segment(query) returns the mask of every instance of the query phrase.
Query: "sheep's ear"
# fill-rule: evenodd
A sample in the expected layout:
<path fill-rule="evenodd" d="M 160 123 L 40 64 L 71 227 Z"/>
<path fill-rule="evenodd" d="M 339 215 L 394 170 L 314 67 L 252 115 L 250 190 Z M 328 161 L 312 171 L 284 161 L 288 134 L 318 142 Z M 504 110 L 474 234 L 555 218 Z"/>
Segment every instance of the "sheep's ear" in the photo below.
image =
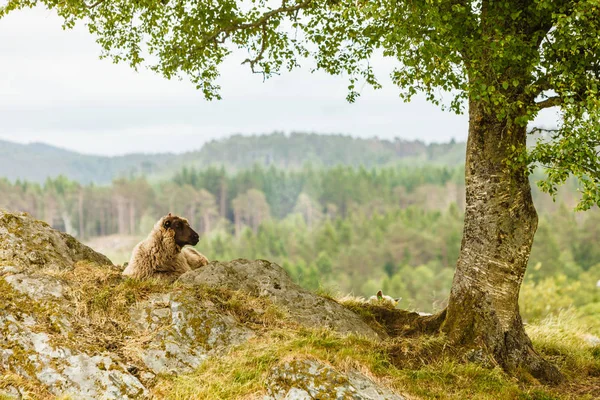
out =
<path fill-rule="evenodd" d="M 378 299 L 382 299 L 383 298 L 383 294 L 381 290 L 376 293 L 378 294 L 376 294 Z"/>
<path fill-rule="evenodd" d="M 168 215 L 168 217 L 172 217 L 172 213 L 169 212 Z"/>
<path fill-rule="evenodd" d="M 398 302 L 402 299 L 400 298 L 395 298 L 394 300 L 397 302 Z"/>

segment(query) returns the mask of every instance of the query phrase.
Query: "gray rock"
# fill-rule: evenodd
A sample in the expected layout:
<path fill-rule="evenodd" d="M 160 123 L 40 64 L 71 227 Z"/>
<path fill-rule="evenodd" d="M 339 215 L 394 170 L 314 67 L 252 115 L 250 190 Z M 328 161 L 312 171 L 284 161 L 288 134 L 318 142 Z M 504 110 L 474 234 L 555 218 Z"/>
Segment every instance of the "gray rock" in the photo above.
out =
<path fill-rule="evenodd" d="M 78 399 L 138 399 L 150 396 L 150 389 L 160 378 L 159 374 L 178 374 L 188 372 L 201 365 L 208 357 L 221 354 L 255 336 L 255 332 L 236 318 L 205 297 L 197 286 L 244 291 L 252 296 L 264 296 L 289 314 L 289 318 L 311 328 L 325 327 L 344 334 L 354 333 L 375 339 L 378 335 L 355 314 L 334 301 L 315 295 L 294 284 L 282 268 L 270 262 L 239 260 L 214 264 L 181 276 L 182 286 L 148 285 L 142 295 L 132 289 L 133 297 L 120 304 L 124 313 L 114 322 L 98 311 L 97 300 L 104 305 L 113 288 L 122 288 L 124 283 L 108 259 L 76 241 L 70 236 L 56 231 L 25 214 L 12 214 L 0 209 L 0 289 L 4 292 L 0 299 L 0 371 L 11 373 L 44 393 Z M 358 372 L 344 374 L 316 361 L 290 362 L 275 370 L 269 380 L 269 398 L 284 399 L 327 398 L 354 399 L 402 399 Z M 29 396 L 14 385 L 0 389 L 0 397 L 20 399 Z M 89 272 L 94 280 L 82 292 L 77 271 Z M 107 326 L 107 332 L 95 331 Z"/>
<path fill-rule="evenodd" d="M 600 346 L 600 337 L 596 336 L 592 334 L 584 334 L 582 337 L 583 339 L 588 345 L 593 346 Z"/>
<path fill-rule="evenodd" d="M 64 289 L 58 280 L 47 276 L 33 277 L 22 273 L 18 274 L 5 276 L 4 280 L 16 290 L 31 297 L 32 299 L 39 300 L 46 298 L 59 298 L 63 297 Z"/>
<path fill-rule="evenodd" d="M 143 362 L 152 373 L 175 374 L 190 371 L 197 367 L 210 356 L 224 351 L 230 347 L 244 342 L 254 334 L 251 330 L 240 325 L 230 316 L 219 314 L 213 305 L 203 304 L 185 294 L 162 294 L 151 296 L 148 300 L 139 304 L 131 310 L 131 320 L 139 331 L 140 336 L 151 336 L 141 355 Z"/>
<path fill-rule="evenodd" d="M 379 338 L 376 332 L 370 327 L 356 314 L 331 299 L 324 298 L 308 291 L 295 284 L 283 268 L 276 264 L 265 260 L 251 260 L 239 259 L 228 262 L 215 262 L 196 270 L 188 272 L 180 277 L 178 281 L 190 285 L 204 285 L 217 288 L 227 288 L 233 290 L 240 290 L 255 296 L 264 296 L 272 300 L 274 304 L 288 311 L 290 316 L 299 323 L 312 328 L 316 327 L 329 328 L 343 334 L 358 334 L 373 339 Z"/>
<path fill-rule="evenodd" d="M 281 400 L 321 399 L 344 400 L 405 400 L 404 398 L 394 393 L 390 389 L 380 386 L 361 373 L 355 371 L 345 374 L 337 371 L 325 364 L 311 360 L 292 360 L 273 370 L 267 381 L 267 390 L 268 394 L 264 399 Z"/>
<path fill-rule="evenodd" d="M 0 208 L 0 265 L 9 265 L 21 269 L 35 270 L 48 269 L 53 270 L 70 269 L 77 261 L 85 261 L 103 265 L 112 265 L 109 259 L 77 241 L 71 236 L 53 229 L 47 224 L 33 218 L 26 213 L 11 213 Z"/>
<path fill-rule="evenodd" d="M 0 275 L 14 274 L 18 274 L 20 271 L 21 273 L 20 269 L 14 266 L 10 265 L 3 265 L 5 266 L 0 266 Z"/>
<path fill-rule="evenodd" d="M 13 214 L 0 209 L 0 283 L 5 292 L 0 300 L 0 370 L 9 371 L 55 395 L 70 395 L 78 399 L 123 399 L 144 397 L 149 393 L 138 379 L 127 371 L 116 354 L 88 354 L 77 346 L 77 332 L 73 330 L 69 318 L 77 318 L 72 314 L 73 306 L 65 296 L 67 285 L 77 286 L 77 282 L 66 282 L 55 277 L 56 272 L 72 269 L 76 263 L 81 261 L 98 265 L 112 265 L 109 259 L 78 242 L 70 236 L 57 231 L 23 213 Z M 21 398 L 20 392 L 9 387 L 1 394 L 15 398 Z"/>
<path fill-rule="evenodd" d="M 35 316 L 20 316 L 16 318 L 11 314 L 0 313 L 0 330 L 8 333 L 0 337 L 0 348 L 3 349 L 0 358 L 0 366 L 5 369 L 11 370 L 29 380 L 35 379 L 45 386 L 47 390 L 56 395 L 71 394 L 80 399 L 120 399 L 137 398 L 147 394 L 146 390 L 137 378 L 125 371 L 122 365 L 110 356 L 90 356 L 84 353 L 77 354 L 70 348 L 53 345 L 48 334 L 41 332 L 34 332 L 36 324 L 21 323 L 20 320 L 28 321 L 35 320 Z"/>

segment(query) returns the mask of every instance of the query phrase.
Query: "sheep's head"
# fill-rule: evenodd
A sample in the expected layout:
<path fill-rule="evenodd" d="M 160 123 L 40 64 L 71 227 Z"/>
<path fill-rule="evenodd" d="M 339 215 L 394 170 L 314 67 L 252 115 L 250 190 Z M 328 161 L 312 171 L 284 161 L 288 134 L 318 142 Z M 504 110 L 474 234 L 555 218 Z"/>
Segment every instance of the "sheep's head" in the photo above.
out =
<path fill-rule="evenodd" d="M 196 245 L 200 239 L 198 233 L 193 230 L 186 219 L 173 215 L 170 213 L 161 219 L 161 225 L 168 235 L 172 235 L 176 244 L 181 247 L 188 245 Z"/>

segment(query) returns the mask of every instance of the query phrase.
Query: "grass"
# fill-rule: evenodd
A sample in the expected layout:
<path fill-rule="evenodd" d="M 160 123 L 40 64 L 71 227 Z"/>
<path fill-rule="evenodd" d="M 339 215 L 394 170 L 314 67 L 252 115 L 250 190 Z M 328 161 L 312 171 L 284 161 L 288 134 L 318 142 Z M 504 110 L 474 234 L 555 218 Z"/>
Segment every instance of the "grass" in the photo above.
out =
<path fill-rule="evenodd" d="M 480 365 L 457 360 L 445 345 L 443 337 L 424 336 L 417 338 L 378 342 L 352 336 L 341 337 L 329 331 L 282 327 L 266 331 L 223 356 L 211 358 L 193 373 L 174 377 L 162 377 L 153 390 L 156 398 L 177 399 L 256 399 L 263 397 L 269 373 L 276 367 L 292 359 L 316 359 L 340 371 L 358 370 L 380 383 L 411 399 L 510 399 L 521 400 L 596 399 L 600 389 L 600 360 L 600 348 L 590 346 L 580 337 L 587 329 L 574 314 L 565 313 L 527 328 L 537 350 L 559 366 L 566 377 L 566 382 L 556 387 L 545 386 L 535 381 L 521 381 L 507 375 L 499 368 L 490 369 Z M 404 361 L 399 363 L 396 355 L 403 352 Z"/>
<path fill-rule="evenodd" d="M 303 329 L 292 331 L 285 329 L 276 329 L 265 333 L 259 337 L 253 338 L 249 342 L 230 351 L 227 355 L 210 359 L 193 373 L 163 380 L 153 389 L 157 398 L 180 399 L 220 399 L 261 398 L 264 393 L 268 373 L 279 364 L 291 359 L 317 359 L 343 370 L 354 368 L 363 369 L 364 364 L 373 369 L 382 369 L 382 363 L 388 365 L 382 352 L 374 342 L 352 336 L 341 338 L 330 331 L 318 331 Z"/>
<path fill-rule="evenodd" d="M 536 324 L 528 326 L 526 330 L 531 338 L 535 348 L 540 352 L 550 361 L 557 365 L 566 377 L 567 381 L 563 388 L 567 388 L 561 394 L 567 396 L 577 393 L 580 397 L 565 397 L 569 398 L 582 398 L 597 399 L 600 395 L 600 346 L 591 344 L 586 338 L 593 330 L 593 325 L 589 325 L 589 318 L 582 317 L 579 311 L 571 309 L 562 312 L 556 316 L 551 316 Z"/>
<path fill-rule="evenodd" d="M 130 308 L 137 303 L 148 298 L 152 293 L 161 293 L 169 290 L 169 286 L 166 282 L 151 279 L 142 281 L 122 278 L 120 270 L 109 267 L 100 267 L 96 265 L 84 262 L 80 262 L 75 265 L 74 269 L 58 273 L 54 276 L 67 282 L 67 295 L 72 307 L 69 311 L 73 331 L 78 333 L 76 338 L 64 338 L 61 334 L 53 337 L 55 344 L 60 344 L 60 340 L 67 340 L 70 347 L 78 348 L 89 353 L 97 354 L 106 351 L 117 351 L 122 356 L 127 355 L 121 351 L 129 348 L 132 343 L 127 343 L 132 331 L 130 316 Z M 131 354 L 135 353 L 135 349 L 131 349 Z"/>
<path fill-rule="evenodd" d="M 499 369 L 489 369 L 477 364 L 458 361 L 451 349 L 445 345 L 443 336 L 427 336 L 392 341 L 376 342 L 354 336 L 342 337 L 330 331 L 304 329 L 288 319 L 287 315 L 266 299 L 253 297 L 240 292 L 198 286 L 192 289 L 191 297 L 200 300 L 209 300 L 222 312 L 232 315 L 241 323 L 252 328 L 258 334 L 248 342 L 233 349 L 225 355 L 211 358 L 193 373 L 176 376 L 159 376 L 152 391 L 157 398 L 176 399 L 246 399 L 261 398 L 265 393 L 265 387 L 270 371 L 291 359 L 316 359 L 340 371 L 358 370 L 402 394 L 417 399 L 508 399 L 529 400 L 562 399 L 593 399 L 596 393 L 600 393 L 600 348 L 590 346 L 583 337 L 591 327 L 574 312 L 566 312 L 529 326 L 527 330 L 537 350 L 558 366 L 567 378 L 567 382 L 559 387 L 547 387 L 535 382 L 523 382 L 509 376 Z M 129 329 L 128 308 L 156 292 L 185 290 L 181 287 L 167 285 L 159 281 L 121 280 L 118 271 L 103 270 L 83 264 L 70 273 L 69 280 L 81 282 L 73 293 L 77 305 L 75 311 L 87 325 L 82 327 L 94 341 L 87 344 L 107 348 L 111 346 L 123 347 L 123 353 L 134 354 L 132 347 L 144 345 L 143 340 L 136 344 L 125 345 L 122 339 Z M 355 299 L 345 299 L 345 305 L 351 307 Z M 364 308 L 354 307 L 367 313 Z M 104 334 L 97 336 L 100 329 Z"/>
<path fill-rule="evenodd" d="M 78 263 L 73 270 L 57 273 L 56 277 L 69 283 L 67 293 L 73 306 L 69 312 L 77 337 L 65 338 L 49 323 L 46 331 L 55 341 L 68 340 L 70 347 L 76 347 L 89 353 L 116 352 L 128 363 L 137 364 L 136 357 L 146 338 L 131 338 L 130 307 L 156 293 L 184 293 L 193 301 L 210 301 L 220 312 L 228 314 L 257 333 L 247 342 L 230 350 L 227 354 L 210 358 L 194 372 L 177 376 L 157 376 L 149 385 L 156 398 L 178 399 L 258 399 L 264 396 L 270 372 L 287 361 L 309 359 L 317 360 L 339 371 L 357 370 L 410 399 L 483 399 L 547 400 L 595 399 L 600 391 L 600 346 L 593 346 L 584 339 L 586 334 L 593 333 L 597 326 L 591 309 L 586 313 L 567 311 L 526 327 L 537 351 L 560 368 L 567 380 L 558 387 L 544 386 L 534 381 L 521 381 L 505 374 L 502 370 L 460 360 L 441 336 L 424 336 L 383 341 L 379 342 L 353 336 L 342 337 L 330 331 L 304 328 L 291 321 L 287 315 L 265 298 L 257 298 L 240 292 L 204 287 L 187 288 L 155 280 L 138 281 L 122 278 L 118 269 L 102 268 L 86 263 Z M 17 385 L 32 394 L 32 398 L 47 398 L 38 386 L 19 381 L 19 376 L 0 373 L 0 388 Z M 6 289 L 2 301 L 4 307 L 39 307 L 39 305 L 23 303 L 20 297 Z M 348 298 L 342 301 L 348 307 L 364 313 L 363 317 L 370 319 L 369 309 L 356 305 L 357 299 Z M 32 309 L 35 313 L 52 311 Z"/>

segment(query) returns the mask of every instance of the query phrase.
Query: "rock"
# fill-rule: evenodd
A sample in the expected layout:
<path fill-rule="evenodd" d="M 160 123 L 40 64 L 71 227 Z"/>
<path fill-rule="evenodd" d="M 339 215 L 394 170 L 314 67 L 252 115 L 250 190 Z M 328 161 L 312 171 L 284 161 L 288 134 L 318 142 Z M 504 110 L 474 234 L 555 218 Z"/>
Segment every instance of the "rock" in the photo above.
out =
<path fill-rule="evenodd" d="M 135 398 L 148 393 L 138 379 L 128 373 L 121 364 L 110 356 L 93 356 L 83 353 L 76 354 L 71 348 L 54 345 L 49 334 L 42 332 L 35 332 L 37 324 L 35 316 L 18 314 L 18 318 L 5 312 L 0 312 L 0 325 L 5 333 L 0 339 L 1 348 L 0 353 L 0 370 L 7 369 L 19 375 L 28 380 L 37 380 L 51 393 L 55 395 L 71 394 L 81 399 L 93 399 L 101 397 L 107 399 L 120 399 Z"/>
<path fill-rule="evenodd" d="M 63 296 L 64 289 L 58 280 L 47 276 L 35 277 L 31 277 L 25 274 L 19 274 L 8 275 L 3 279 L 16 290 L 24 294 L 28 295 L 32 298 L 38 300 L 49 297 L 60 298 Z"/>
<path fill-rule="evenodd" d="M 57 270 L 72 268 L 77 261 L 86 261 L 95 263 L 99 265 L 112 265 L 108 258 L 101 254 L 80 243 L 70 235 L 55 230 L 45 223 L 34 219 L 26 213 L 10 213 L 0 208 L 0 265 L 39 270 L 43 268 Z"/>
<path fill-rule="evenodd" d="M 149 393 L 139 380 L 126 370 L 118 355 L 88 353 L 78 346 L 78 332 L 72 328 L 72 321 L 79 317 L 73 314 L 74 305 L 64 295 L 78 286 L 78 282 L 69 282 L 55 275 L 74 268 L 79 261 L 105 268 L 111 264 L 109 259 L 78 242 L 70 236 L 54 230 L 44 223 L 36 220 L 24 213 L 12 214 L 0 209 L 0 290 L 3 294 L 0 299 L 0 377 L 9 372 L 45 392 L 55 395 L 70 395 L 78 399 L 123 399 L 144 397 Z M 22 398 L 19 388 L 9 387 L 1 395 L 11 398 Z"/>
<path fill-rule="evenodd" d="M 252 336 L 253 332 L 249 329 L 239 325 L 232 316 L 219 314 L 214 305 L 206 304 L 201 304 L 184 293 L 155 295 L 146 301 L 138 305 L 131 311 L 132 321 L 137 327 L 141 336 L 153 332 L 157 332 L 145 346 L 141 353 L 141 357 L 145 365 L 152 373 L 175 374 L 185 372 L 189 372 L 200 365 L 209 356 L 225 350 L 231 346 L 242 343 Z"/>
<path fill-rule="evenodd" d="M 371 339 L 379 339 L 376 333 L 353 312 L 333 301 L 313 294 L 294 284 L 282 268 L 267 261 L 236 260 L 229 262 L 217 262 L 185 275 L 174 285 L 158 281 L 136 281 L 124 278 L 106 257 L 23 213 L 15 215 L 0 209 L 0 362 L 0 398 L 49 398 L 60 395 L 76 399 L 137 399 L 150 397 L 165 375 L 191 372 L 212 356 L 219 355 L 254 338 L 258 340 L 272 327 L 296 329 L 293 321 L 311 328 L 329 328 L 342 334 L 355 333 Z M 344 374 L 316 361 L 297 363 L 289 362 L 272 372 L 268 391 L 270 398 L 332 398 L 401 399 L 356 371 Z"/>
<path fill-rule="evenodd" d="M 377 384 L 364 375 L 356 371 L 345 373 L 338 372 L 331 367 L 320 362 L 309 360 L 292 360 L 273 370 L 267 381 L 267 395 L 264 399 L 281 400 L 301 400 L 320 399 L 325 400 L 329 399 L 336 400 L 354 399 L 359 400 L 405 400 L 404 398 L 394 393 L 389 389 Z"/>
<path fill-rule="evenodd" d="M 600 346 L 600 337 L 587 333 L 589 334 L 586 334 L 582 335 L 582 338 L 588 345 L 593 346 Z"/>
<path fill-rule="evenodd" d="M 251 261 L 242 259 L 227 262 L 214 262 L 197 270 L 191 271 L 181 276 L 178 281 L 187 285 L 201 285 L 217 288 L 227 288 L 233 290 L 240 290 L 254 296 L 264 296 L 270 299 L 273 303 L 287 311 L 292 319 L 303 325 L 310 327 L 329 328 L 342 334 L 358 334 L 373 339 L 379 339 L 378 334 L 356 314 L 334 301 L 317 295 L 306 290 L 294 283 L 284 269 L 274 263 L 264 260 Z"/>

